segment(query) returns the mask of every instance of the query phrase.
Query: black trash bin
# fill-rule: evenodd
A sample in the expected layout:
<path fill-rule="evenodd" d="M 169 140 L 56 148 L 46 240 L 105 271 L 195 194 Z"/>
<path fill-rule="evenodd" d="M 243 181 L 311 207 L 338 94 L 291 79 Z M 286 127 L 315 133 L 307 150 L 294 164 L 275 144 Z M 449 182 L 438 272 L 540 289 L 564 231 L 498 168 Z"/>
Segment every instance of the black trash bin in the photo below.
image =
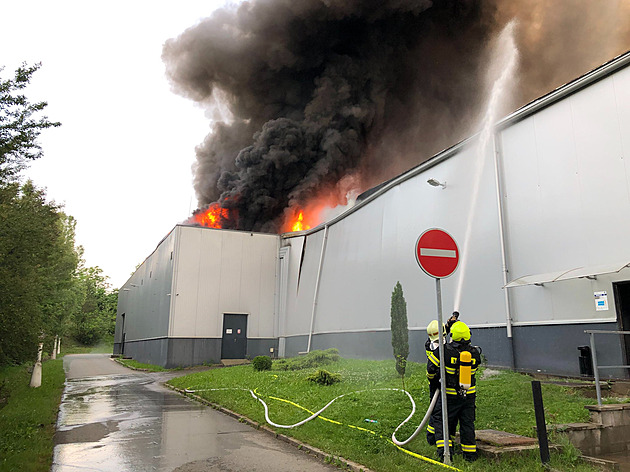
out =
<path fill-rule="evenodd" d="M 579 363 L 580 375 L 587 377 L 593 377 L 593 370 L 591 350 L 590 346 L 579 346 L 578 349 L 580 352 Z"/>

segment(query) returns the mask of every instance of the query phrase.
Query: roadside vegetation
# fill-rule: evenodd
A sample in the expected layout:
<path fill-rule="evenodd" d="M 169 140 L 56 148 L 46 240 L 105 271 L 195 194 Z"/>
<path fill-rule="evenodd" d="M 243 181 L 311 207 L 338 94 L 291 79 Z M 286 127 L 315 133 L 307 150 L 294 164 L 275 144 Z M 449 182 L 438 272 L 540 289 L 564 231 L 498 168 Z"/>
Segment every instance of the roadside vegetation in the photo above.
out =
<path fill-rule="evenodd" d="M 31 374 L 27 365 L 0 367 L 0 472 L 42 472 L 50 470 L 52 462 L 53 438 L 58 410 L 65 380 L 62 359 L 43 362 L 42 385 L 38 388 L 29 388 Z"/>
<path fill-rule="evenodd" d="M 124 366 L 132 369 L 153 372 L 162 372 L 171 370 L 173 369 L 167 369 L 157 365 L 143 363 L 130 359 L 119 358 L 115 360 L 120 364 Z"/>
<path fill-rule="evenodd" d="M 44 343 L 44 355 L 52 352 L 55 337 L 72 337 L 84 345 L 94 346 L 105 337 L 113 334 L 116 312 L 117 290 L 112 290 L 100 268 L 86 266 L 83 257 L 83 248 L 75 243 L 76 220 L 64 212 L 63 206 L 48 199 L 45 190 L 37 187 L 35 183 L 24 178 L 23 172 L 31 162 L 44 156 L 38 140 L 41 133 L 62 125 L 45 117 L 46 102 L 30 102 L 24 92 L 41 64 L 29 65 L 23 64 L 7 79 L 0 64 L 0 235 L 0 358 L 0 366 L 18 365 L 36 360 L 39 342 Z"/>
<path fill-rule="evenodd" d="M 360 463 L 377 472 L 417 470 L 441 470 L 440 466 L 413 457 L 409 451 L 435 460 L 435 448 L 427 445 L 423 431 L 402 452 L 390 442 L 392 432 L 411 412 L 411 405 L 406 395 L 401 391 L 402 383 L 393 361 L 373 361 L 342 359 L 333 351 L 313 352 L 309 356 L 274 361 L 271 370 L 257 371 L 250 365 L 211 370 L 173 379 L 168 382 L 175 387 L 189 390 L 209 401 L 241 414 L 261 424 L 266 424 L 263 405 L 249 394 L 250 388 L 268 404 L 270 420 L 278 424 L 291 425 L 306 418 L 339 395 L 348 394 L 332 404 L 320 417 L 294 429 L 270 428 L 326 451 L 333 461 L 340 456 Z M 531 392 L 531 377 L 511 372 L 495 372 L 478 380 L 477 413 L 476 429 L 494 429 L 534 437 L 535 418 Z M 584 397 L 569 388 L 543 383 L 543 393 L 548 424 L 586 421 L 589 415 L 583 405 L 593 404 L 593 399 Z M 425 365 L 409 362 L 406 367 L 405 386 L 416 402 L 417 410 L 413 418 L 397 432 L 397 440 L 405 440 L 414 432 L 428 406 L 428 385 Z M 551 466 L 559 470 L 585 471 L 596 470 L 580 462 L 577 451 L 566 442 L 562 453 L 553 453 Z M 500 471 L 541 470 L 538 451 L 500 461 Z M 496 471 L 499 465 L 483 457 L 473 464 L 465 463 L 459 454 L 454 456 L 454 466 L 465 471 Z M 328 385 L 308 380 L 323 368 L 341 380 Z"/>

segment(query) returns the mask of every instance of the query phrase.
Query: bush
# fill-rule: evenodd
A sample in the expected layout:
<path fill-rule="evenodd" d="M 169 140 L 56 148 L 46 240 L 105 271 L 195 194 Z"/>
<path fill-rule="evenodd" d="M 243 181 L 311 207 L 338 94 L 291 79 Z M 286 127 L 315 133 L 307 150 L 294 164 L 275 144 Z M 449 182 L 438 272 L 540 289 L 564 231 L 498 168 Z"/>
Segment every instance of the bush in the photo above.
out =
<path fill-rule="evenodd" d="M 325 370 L 320 369 L 316 372 L 310 375 L 306 379 L 308 380 L 324 386 L 329 386 L 341 381 L 341 376 L 338 374 L 331 373 Z"/>
<path fill-rule="evenodd" d="M 254 370 L 259 371 L 270 370 L 272 366 L 272 361 L 270 357 L 268 356 L 257 356 L 253 359 L 252 363 Z"/>
<path fill-rule="evenodd" d="M 277 360 L 274 367 L 278 370 L 290 371 L 318 367 L 338 361 L 340 357 L 338 350 L 333 348 L 324 351 L 316 350 L 309 353 L 303 356 L 287 359 Z"/>

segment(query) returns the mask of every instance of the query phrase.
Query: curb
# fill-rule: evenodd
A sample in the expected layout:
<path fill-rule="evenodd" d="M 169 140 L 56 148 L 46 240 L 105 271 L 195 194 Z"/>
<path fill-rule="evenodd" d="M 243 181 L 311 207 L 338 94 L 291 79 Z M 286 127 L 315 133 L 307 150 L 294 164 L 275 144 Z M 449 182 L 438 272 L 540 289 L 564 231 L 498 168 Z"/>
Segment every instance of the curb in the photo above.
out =
<path fill-rule="evenodd" d="M 329 454 L 315 447 L 299 441 L 294 438 L 278 433 L 266 425 L 255 422 L 247 417 L 209 401 L 193 393 L 188 392 L 168 384 L 164 383 L 166 387 L 177 392 L 182 395 L 195 400 L 236 419 L 240 422 L 248 425 L 255 429 L 262 431 L 284 442 L 309 455 L 316 457 L 322 461 L 338 467 L 342 469 L 354 472 L 374 472 L 366 467 L 342 457 Z"/>
<path fill-rule="evenodd" d="M 129 366 L 123 363 L 117 358 L 113 358 L 114 362 L 115 362 L 124 367 L 132 370 L 146 372 L 150 372 L 149 369 L 132 367 L 133 366 Z"/>

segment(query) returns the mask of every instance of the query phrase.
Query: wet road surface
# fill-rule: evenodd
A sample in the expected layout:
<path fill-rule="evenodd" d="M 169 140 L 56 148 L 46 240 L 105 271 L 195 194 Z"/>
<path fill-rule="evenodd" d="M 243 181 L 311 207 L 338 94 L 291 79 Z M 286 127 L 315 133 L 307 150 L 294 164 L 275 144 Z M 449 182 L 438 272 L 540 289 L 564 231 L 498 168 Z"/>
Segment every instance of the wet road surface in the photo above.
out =
<path fill-rule="evenodd" d="M 224 471 L 282 472 L 339 470 L 305 454 L 287 444 L 221 413 L 183 397 L 164 387 L 161 383 L 181 373 L 143 373 L 124 368 L 105 355 L 66 355 L 63 362 L 68 377 L 58 419 L 52 472 L 113 471 L 175 471 L 179 472 Z"/>

